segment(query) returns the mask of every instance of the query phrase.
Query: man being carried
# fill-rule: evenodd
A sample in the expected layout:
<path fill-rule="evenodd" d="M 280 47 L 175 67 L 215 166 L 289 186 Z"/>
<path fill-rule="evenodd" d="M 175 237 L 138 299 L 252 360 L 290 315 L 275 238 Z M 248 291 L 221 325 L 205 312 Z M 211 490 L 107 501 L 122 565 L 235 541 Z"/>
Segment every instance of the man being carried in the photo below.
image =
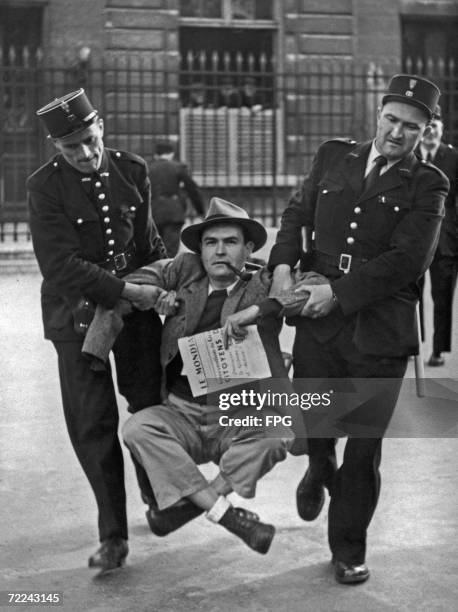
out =
<path fill-rule="evenodd" d="M 263 554 L 267 552 L 274 534 L 274 527 L 261 522 L 256 515 L 241 508 L 234 508 L 225 497 L 233 491 L 246 498 L 254 497 L 257 481 L 277 463 L 285 458 L 292 436 L 289 429 L 281 425 L 267 428 L 265 417 L 270 411 L 263 409 L 263 425 L 250 427 L 232 426 L 224 427 L 218 424 L 219 408 L 205 399 L 193 398 L 186 376 L 182 373 L 183 365 L 178 349 L 178 338 L 224 326 L 230 327 L 230 315 L 261 301 L 266 297 L 269 284 L 269 274 L 262 269 L 247 280 L 239 279 L 231 267 L 241 271 L 248 256 L 266 243 L 266 231 L 261 224 L 249 218 L 245 210 L 218 198 L 213 198 L 204 221 L 183 229 L 182 242 L 194 253 L 183 253 L 174 259 L 155 263 L 148 267 L 148 273 L 154 277 L 144 289 L 151 290 L 152 302 L 160 310 L 160 303 L 168 300 L 164 291 L 176 292 L 177 311 L 166 319 L 163 330 L 161 353 L 167 396 L 163 404 L 148 408 L 133 416 L 124 424 L 123 435 L 127 446 L 146 470 L 157 500 L 157 508 L 150 508 L 147 514 L 149 524 L 155 535 L 166 535 L 205 511 L 211 521 L 219 523 L 243 540 L 252 549 Z M 220 472 L 212 482 L 208 482 L 196 465 L 209 461 L 219 464 Z"/>

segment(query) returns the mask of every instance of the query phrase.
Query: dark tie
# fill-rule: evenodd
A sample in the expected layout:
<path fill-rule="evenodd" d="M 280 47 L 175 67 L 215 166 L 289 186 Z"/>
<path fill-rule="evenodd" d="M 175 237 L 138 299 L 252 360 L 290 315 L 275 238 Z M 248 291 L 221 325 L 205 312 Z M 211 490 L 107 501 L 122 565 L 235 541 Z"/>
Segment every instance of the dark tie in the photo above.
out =
<path fill-rule="evenodd" d="M 381 169 L 387 164 L 388 160 L 383 156 L 378 156 L 374 161 L 374 166 L 366 177 L 364 181 L 364 191 L 367 191 L 373 187 L 377 180 L 380 175 Z"/>
<path fill-rule="evenodd" d="M 428 152 L 427 155 L 426 159 L 428 163 L 433 163 L 433 156 L 431 152 Z"/>

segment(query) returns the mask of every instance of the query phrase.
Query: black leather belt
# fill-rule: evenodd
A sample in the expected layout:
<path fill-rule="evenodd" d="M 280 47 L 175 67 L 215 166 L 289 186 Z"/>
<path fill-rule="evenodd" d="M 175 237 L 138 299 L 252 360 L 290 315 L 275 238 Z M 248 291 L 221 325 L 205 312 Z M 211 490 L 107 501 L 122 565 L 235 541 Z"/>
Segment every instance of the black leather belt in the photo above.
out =
<path fill-rule="evenodd" d="M 99 262 L 98 265 L 103 268 L 112 271 L 112 273 L 116 273 L 124 271 L 127 267 L 129 263 L 133 258 L 135 254 L 135 246 L 130 246 L 132 247 L 127 248 L 124 252 L 118 253 L 102 262 Z"/>
<path fill-rule="evenodd" d="M 337 255 L 332 255 L 317 251 L 313 251 L 313 262 L 336 268 L 346 274 L 352 270 L 357 268 L 364 264 L 369 260 L 365 258 L 359 258 L 347 253 L 341 253 Z"/>

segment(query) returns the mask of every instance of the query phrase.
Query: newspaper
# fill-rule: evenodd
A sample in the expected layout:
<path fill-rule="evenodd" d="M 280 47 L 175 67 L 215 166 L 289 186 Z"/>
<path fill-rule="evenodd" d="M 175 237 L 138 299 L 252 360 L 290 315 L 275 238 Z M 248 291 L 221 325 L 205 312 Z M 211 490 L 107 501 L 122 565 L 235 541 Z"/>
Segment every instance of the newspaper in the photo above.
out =
<path fill-rule="evenodd" d="M 184 366 L 183 371 L 187 375 L 193 396 L 196 397 L 228 388 L 240 384 L 245 380 L 261 379 L 270 377 L 271 373 L 264 347 L 255 325 L 246 327 L 248 334 L 243 340 L 230 342 L 228 349 L 224 348 L 222 328 L 211 330 L 179 339 L 178 344 Z"/>

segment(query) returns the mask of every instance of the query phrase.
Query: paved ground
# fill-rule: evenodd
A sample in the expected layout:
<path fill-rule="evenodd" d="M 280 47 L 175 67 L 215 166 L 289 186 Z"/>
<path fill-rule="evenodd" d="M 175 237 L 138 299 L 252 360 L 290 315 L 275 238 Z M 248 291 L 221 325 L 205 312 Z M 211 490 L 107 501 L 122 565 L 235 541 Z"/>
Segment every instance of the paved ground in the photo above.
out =
<path fill-rule="evenodd" d="M 60 404 L 55 355 L 51 344 L 42 340 L 39 306 L 39 276 L 32 274 L 2 276 L 0 297 L 1 379 L 0 466 L 0 591 L 59 591 L 65 594 L 62 610 L 121 611 L 278 611 L 455 611 L 458 599 L 458 472 L 456 468 L 458 441 L 456 437 L 439 437 L 447 424 L 452 426 L 457 405 L 458 339 L 455 332 L 456 353 L 447 360 L 446 368 L 425 371 L 436 379 L 427 381 L 427 398 L 415 399 L 411 361 L 398 422 L 411 432 L 418 418 L 418 438 L 391 437 L 384 442 L 383 478 L 384 484 L 378 509 L 370 528 L 368 561 L 374 576 L 365 584 L 355 587 L 337 586 L 330 570 L 326 539 L 325 511 L 314 523 L 304 524 L 295 513 L 294 491 L 307 463 L 303 457 L 289 457 L 260 483 L 257 498 L 245 505 L 276 525 L 278 530 L 270 553 L 265 558 L 253 552 L 218 526 L 212 526 L 203 518 L 164 539 L 152 537 L 145 524 L 144 509 L 138 497 L 132 468 L 126 456 L 131 551 L 126 568 L 98 578 L 86 566 L 87 557 L 93 552 L 97 540 L 95 506 L 88 486 L 67 440 Z M 126 417 L 125 404 L 120 401 L 122 420 Z M 291 338 L 290 331 L 284 337 L 285 349 Z"/>

